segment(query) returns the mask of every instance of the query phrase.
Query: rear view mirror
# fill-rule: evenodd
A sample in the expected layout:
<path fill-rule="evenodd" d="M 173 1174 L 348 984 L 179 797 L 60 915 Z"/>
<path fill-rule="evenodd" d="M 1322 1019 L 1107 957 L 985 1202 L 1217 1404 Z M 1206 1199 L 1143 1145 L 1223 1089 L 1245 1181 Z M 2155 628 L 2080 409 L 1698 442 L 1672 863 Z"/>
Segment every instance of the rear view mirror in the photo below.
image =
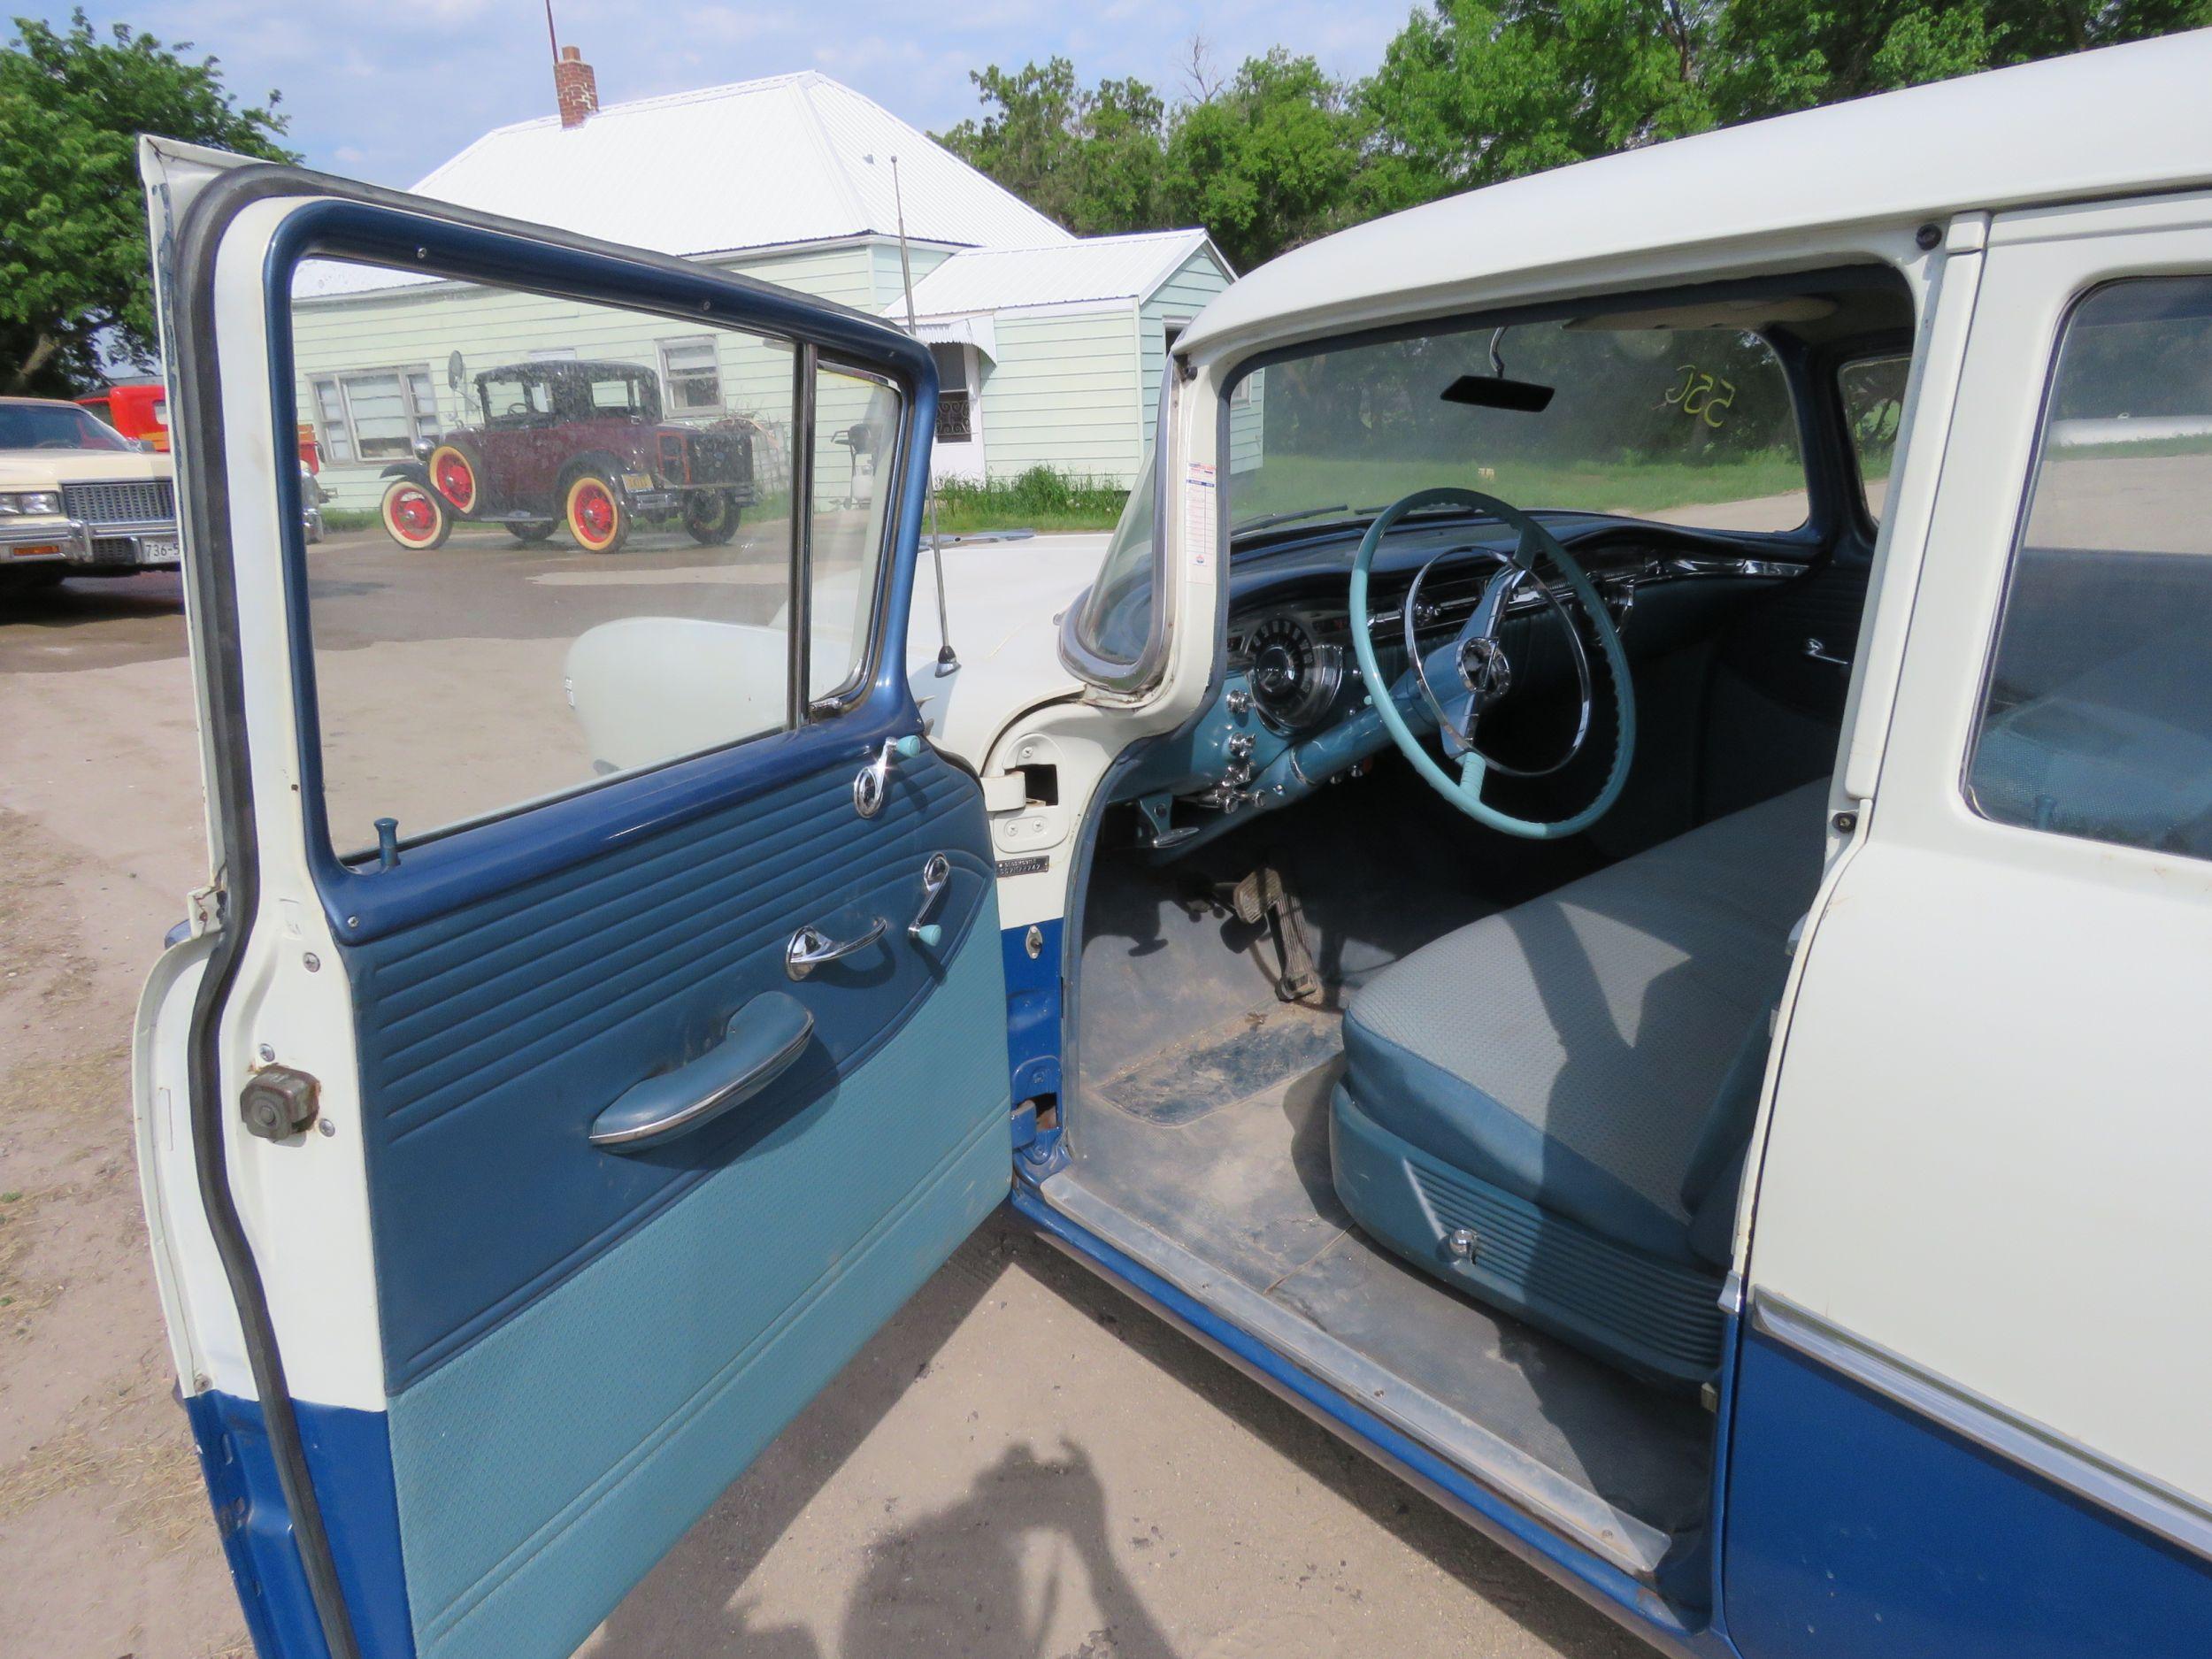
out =
<path fill-rule="evenodd" d="M 1464 374 L 1448 386 L 1442 395 L 1443 400 L 1471 406 L 1533 413 L 1546 410 L 1555 395 L 1555 388 L 1528 381 L 1512 380 L 1508 376 L 1502 349 L 1507 329 L 1502 326 L 1492 333 L 1488 349 L 1490 372 L 1488 375 Z"/>
<path fill-rule="evenodd" d="M 1472 406 L 1524 412 L 1540 412 L 1548 406 L 1556 390 L 1554 387 L 1494 375 L 1467 374 L 1456 379 L 1442 392 L 1442 400 Z"/>

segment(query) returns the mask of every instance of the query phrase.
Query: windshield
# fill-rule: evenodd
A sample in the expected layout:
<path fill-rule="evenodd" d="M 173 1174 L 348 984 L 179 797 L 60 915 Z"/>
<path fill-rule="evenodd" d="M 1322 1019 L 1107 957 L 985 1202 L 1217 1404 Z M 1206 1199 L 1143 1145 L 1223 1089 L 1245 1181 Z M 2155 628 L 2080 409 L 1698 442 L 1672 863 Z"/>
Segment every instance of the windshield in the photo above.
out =
<path fill-rule="evenodd" d="M 127 450 L 133 449 L 131 442 L 81 409 L 60 403 L 0 403 L 0 450 L 45 449 Z"/>
<path fill-rule="evenodd" d="M 1154 551 L 1156 508 L 1155 456 L 1147 455 L 1111 538 L 1098 576 L 1086 597 L 1077 620 L 1077 636 L 1090 652 L 1116 664 L 1133 664 L 1140 659 L 1149 639 L 1155 571 Z"/>
<path fill-rule="evenodd" d="M 1434 334 L 1382 344 L 1335 348 L 1271 365 L 1232 393 L 1231 531 L 1298 518 L 1366 517 L 1414 490 L 1443 484 L 1472 488 L 1526 509 L 1596 511 L 1717 530 L 1776 532 L 1797 529 L 1808 517 L 1805 476 L 1786 371 L 1761 338 L 1733 328 L 1665 326 L 1648 313 Z"/>

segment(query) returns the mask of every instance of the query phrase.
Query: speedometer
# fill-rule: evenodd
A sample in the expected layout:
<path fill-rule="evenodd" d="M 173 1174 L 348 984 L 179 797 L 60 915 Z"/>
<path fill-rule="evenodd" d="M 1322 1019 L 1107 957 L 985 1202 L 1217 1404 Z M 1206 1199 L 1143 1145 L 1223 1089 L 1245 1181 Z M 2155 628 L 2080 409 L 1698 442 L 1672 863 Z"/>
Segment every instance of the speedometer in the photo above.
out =
<path fill-rule="evenodd" d="M 1295 615 L 1281 614 L 1256 625 L 1245 641 L 1250 662 L 1248 679 L 1254 703 L 1264 721 L 1279 730 L 1293 731 L 1312 725 L 1328 712 L 1342 680 L 1342 648 L 1318 643 L 1306 622 Z"/>

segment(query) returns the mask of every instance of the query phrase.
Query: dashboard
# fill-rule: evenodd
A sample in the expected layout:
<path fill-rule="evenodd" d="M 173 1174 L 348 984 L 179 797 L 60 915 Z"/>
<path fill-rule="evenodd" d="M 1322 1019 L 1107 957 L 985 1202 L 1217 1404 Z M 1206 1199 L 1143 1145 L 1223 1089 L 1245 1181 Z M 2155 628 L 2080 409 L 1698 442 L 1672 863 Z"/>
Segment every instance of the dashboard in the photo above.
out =
<path fill-rule="evenodd" d="M 1325 783 L 1357 774 L 1389 741 L 1352 649 L 1347 590 L 1356 537 L 1337 534 L 1239 552 L 1233 570 L 1222 680 L 1197 722 L 1154 746 L 1115 794 L 1140 807 L 1141 838 L 1164 853 L 1199 846 L 1246 813 L 1284 808 Z M 1563 517 L 1551 526 L 1593 580 L 1633 662 L 1671 651 L 1717 631 L 1743 600 L 1803 575 L 1810 556 L 1776 557 L 1770 536 L 1757 549 L 1719 538 L 1613 519 L 1576 521 Z M 1417 572 L 1442 557 L 1421 587 L 1415 638 L 1424 651 L 1450 637 L 1471 612 L 1513 537 L 1493 524 L 1460 522 L 1404 528 L 1379 550 L 1371 582 L 1370 629 L 1379 668 L 1401 694 L 1405 660 L 1403 603 Z M 1509 604 L 1500 638 L 1515 663 L 1514 699 L 1525 704 L 1574 698 L 1572 659 L 1558 633 L 1557 611 L 1532 587 Z"/>

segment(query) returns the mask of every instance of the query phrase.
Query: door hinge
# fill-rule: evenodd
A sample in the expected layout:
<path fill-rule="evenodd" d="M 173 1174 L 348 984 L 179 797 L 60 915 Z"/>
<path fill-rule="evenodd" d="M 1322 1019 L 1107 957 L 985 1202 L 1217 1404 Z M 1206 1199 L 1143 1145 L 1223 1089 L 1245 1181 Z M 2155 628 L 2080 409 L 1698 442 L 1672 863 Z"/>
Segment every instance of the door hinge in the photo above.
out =
<path fill-rule="evenodd" d="M 315 1121 L 319 1110 L 319 1083 L 312 1075 L 282 1064 L 271 1064 L 254 1072 L 242 1089 L 240 1105 L 242 1120 L 250 1134 L 277 1142 L 303 1133 Z"/>

